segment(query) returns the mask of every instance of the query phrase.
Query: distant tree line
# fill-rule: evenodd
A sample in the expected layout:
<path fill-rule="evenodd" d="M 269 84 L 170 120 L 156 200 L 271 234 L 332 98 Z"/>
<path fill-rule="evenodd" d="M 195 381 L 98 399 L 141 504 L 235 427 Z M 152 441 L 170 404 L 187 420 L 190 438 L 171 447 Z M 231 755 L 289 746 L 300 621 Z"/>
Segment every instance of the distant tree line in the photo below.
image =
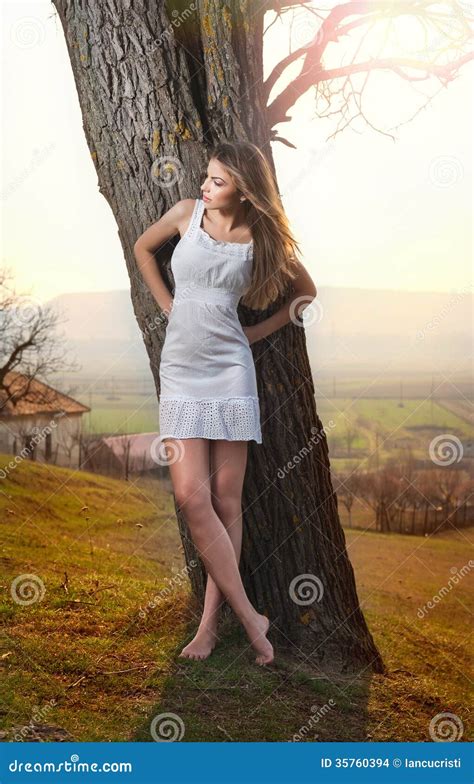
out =
<path fill-rule="evenodd" d="M 363 528 L 374 527 L 376 531 L 420 535 L 427 535 L 444 530 L 465 527 L 474 523 L 473 483 L 468 471 L 452 466 L 417 469 L 411 455 L 403 462 L 390 460 L 379 470 L 365 470 L 358 468 L 345 472 L 333 472 L 335 487 L 338 499 L 347 512 L 347 523 L 349 527 Z"/>

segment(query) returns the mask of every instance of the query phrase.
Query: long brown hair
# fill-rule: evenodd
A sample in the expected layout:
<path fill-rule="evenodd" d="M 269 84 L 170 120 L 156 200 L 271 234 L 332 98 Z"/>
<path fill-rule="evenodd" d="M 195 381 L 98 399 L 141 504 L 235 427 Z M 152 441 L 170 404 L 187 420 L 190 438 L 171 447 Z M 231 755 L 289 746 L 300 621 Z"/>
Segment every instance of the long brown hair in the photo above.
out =
<path fill-rule="evenodd" d="M 209 152 L 209 157 L 218 160 L 229 172 L 236 188 L 247 199 L 242 203 L 248 206 L 246 220 L 252 231 L 253 243 L 253 272 L 251 282 L 241 300 L 242 304 L 252 309 L 265 309 L 285 291 L 288 284 L 297 274 L 297 259 L 296 254 L 300 252 L 299 245 L 293 236 L 281 201 L 274 175 L 262 151 L 255 144 L 245 141 L 220 142 Z"/>

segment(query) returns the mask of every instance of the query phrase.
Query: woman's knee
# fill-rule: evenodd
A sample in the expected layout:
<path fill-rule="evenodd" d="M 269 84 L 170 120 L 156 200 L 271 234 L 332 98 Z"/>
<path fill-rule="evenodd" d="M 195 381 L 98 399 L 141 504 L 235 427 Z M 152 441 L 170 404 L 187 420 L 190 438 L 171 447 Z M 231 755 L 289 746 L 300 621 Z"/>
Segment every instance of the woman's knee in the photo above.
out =
<path fill-rule="evenodd" d="M 216 512 L 224 523 L 232 522 L 241 515 L 242 507 L 242 500 L 240 495 L 236 494 L 218 494 L 213 492 L 212 499 L 212 504 Z"/>
<path fill-rule="evenodd" d="M 206 513 L 211 507 L 210 495 L 209 491 L 205 486 L 197 484 L 195 481 L 183 481 L 178 483 L 174 489 L 174 493 L 177 505 L 187 516 L 191 515 L 195 516 Z"/>

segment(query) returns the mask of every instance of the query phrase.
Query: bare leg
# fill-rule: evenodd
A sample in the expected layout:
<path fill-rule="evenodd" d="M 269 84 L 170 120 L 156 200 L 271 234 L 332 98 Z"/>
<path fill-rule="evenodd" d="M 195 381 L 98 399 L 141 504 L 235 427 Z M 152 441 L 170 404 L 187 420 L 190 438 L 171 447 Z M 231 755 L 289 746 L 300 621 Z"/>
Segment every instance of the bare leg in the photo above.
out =
<path fill-rule="evenodd" d="M 210 466 L 211 500 L 214 508 L 226 529 L 233 546 L 237 562 L 239 564 L 242 541 L 242 490 L 247 458 L 247 441 L 238 441 L 216 440 L 210 442 Z M 208 573 L 203 611 L 199 627 L 194 638 L 183 650 L 179 656 L 196 659 L 206 659 L 214 649 L 217 639 L 217 628 L 220 607 L 225 600 L 225 596 L 218 587 L 209 573 Z"/>
<path fill-rule="evenodd" d="M 184 513 L 192 538 L 206 569 L 227 600 L 244 627 L 248 637 L 257 654 L 256 662 L 263 665 L 273 662 L 273 647 L 266 637 L 269 626 L 269 619 L 255 610 L 247 596 L 242 582 L 234 549 L 230 537 L 212 504 L 209 471 L 210 452 L 209 439 L 180 439 L 175 454 L 180 454 L 180 458 L 170 462 L 170 470 L 176 501 Z"/>

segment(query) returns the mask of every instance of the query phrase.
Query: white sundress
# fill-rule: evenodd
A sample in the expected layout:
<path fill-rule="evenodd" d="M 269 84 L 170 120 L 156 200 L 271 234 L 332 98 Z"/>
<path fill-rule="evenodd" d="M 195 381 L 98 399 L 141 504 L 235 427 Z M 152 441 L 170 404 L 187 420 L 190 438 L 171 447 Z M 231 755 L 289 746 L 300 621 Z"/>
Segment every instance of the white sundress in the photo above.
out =
<path fill-rule="evenodd" d="M 160 437 L 238 440 L 253 440 L 262 444 L 259 402 L 254 361 L 250 345 L 238 318 L 237 304 L 252 280 L 253 243 L 235 243 L 215 240 L 200 227 L 206 203 L 200 197 L 195 204 L 189 227 L 174 249 L 171 260 L 171 267 L 175 282 L 175 293 L 160 360 L 160 384 L 159 417 Z"/>

